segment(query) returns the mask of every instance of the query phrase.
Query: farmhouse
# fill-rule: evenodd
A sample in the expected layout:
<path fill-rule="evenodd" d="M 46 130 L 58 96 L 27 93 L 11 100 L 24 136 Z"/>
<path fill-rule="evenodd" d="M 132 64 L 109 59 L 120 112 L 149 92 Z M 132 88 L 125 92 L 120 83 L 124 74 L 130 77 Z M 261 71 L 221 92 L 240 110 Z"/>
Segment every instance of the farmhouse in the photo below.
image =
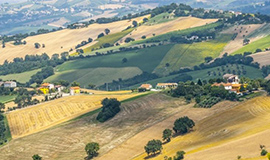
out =
<path fill-rule="evenodd" d="M 151 84 L 143 84 L 138 88 L 143 88 L 147 90 L 151 90 L 153 88 Z"/>
<path fill-rule="evenodd" d="M 13 88 L 17 87 L 17 83 L 13 81 L 8 81 L 4 82 L 4 87 L 9 88 Z"/>
<path fill-rule="evenodd" d="M 70 87 L 70 95 L 73 95 L 81 93 L 80 92 L 80 87 L 78 86 L 74 86 L 76 87 Z"/>
<path fill-rule="evenodd" d="M 243 85 L 245 89 L 248 85 L 249 84 L 239 84 L 225 83 L 215 83 L 211 85 L 214 86 L 218 86 L 216 87 L 222 86 L 231 93 L 238 93 L 236 94 L 241 93 L 240 90 L 241 86 Z"/>
<path fill-rule="evenodd" d="M 231 90 L 232 88 L 232 84 L 228 83 L 215 83 L 211 86 L 219 86 L 217 87 L 221 86 L 225 86 L 223 87 L 227 90 Z"/>
<path fill-rule="evenodd" d="M 176 83 L 158 83 L 156 86 L 157 89 L 166 89 L 171 88 L 175 88 L 179 85 Z"/>
<path fill-rule="evenodd" d="M 56 85 L 55 88 L 58 92 L 60 92 L 65 89 L 65 87 L 60 85 Z"/>
<path fill-rule="evenodd" d="M 229 83 L 235 84 L 239 84 L 239 80 L 240 81 L 238 76 L 237 75 L 229 74 L 225 74 L 224 76 L 223 74 L 223 79 L 224 79 Z"/>
<path fill-rule="evenodd" d="M 55 88 L 54 85 L 54 84 L 47 83 L 43 83 L 39 89 L 43 94 L 48 94 L 50 90 Z"/>

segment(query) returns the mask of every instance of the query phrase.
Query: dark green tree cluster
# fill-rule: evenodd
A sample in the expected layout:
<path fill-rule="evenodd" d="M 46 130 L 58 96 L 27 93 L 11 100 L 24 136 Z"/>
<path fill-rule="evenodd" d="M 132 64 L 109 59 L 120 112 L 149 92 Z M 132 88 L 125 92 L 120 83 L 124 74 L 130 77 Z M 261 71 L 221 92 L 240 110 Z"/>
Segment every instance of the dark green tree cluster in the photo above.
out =
<path fill-rule="evenodd" d="M 38 83 L 36 84 L 40 84 L 44 81 L 43 80 L 54 74 L 54 70 L 53 67 L 49 66 L 50 67 L 43 68 L 43 69 L 32 76 L 31 77 L 30 81 L 29 79 L 29 84 Z"/>
<path fill-rule="evenodd" d="M 145 151 L 148 155 L 152 154 L 154 155 L 159 152 L 161 152 L 162 148 L 163 150 L 162 143 L 160 140 L 156 140 L 154 139 L 150 141 L 149 141 L 145 147 L 144 146 Z"/>
<path fill-rule="evenodd" d="M 98 152 L 100 148 L 98 143 L 94 142 L 90 142 L 92 143 L 88 143 L 85 147 L 85 150 L 87 154 L 87 157 L 84 159 L 88 160 L 98 156 Z"/>
<path fill-rule="evenodd" d="M 20 108 L 26 107 L 30 105 L 38 104 L 39 102 L 39 100 L 35 99 L 32 100 L 33 95 L 37 94 L 36 91 L 28 91 L 28 90 L 23 88 L 19 88 L 17 92 L 18 92 L 18 96 L 16 97 L 14 101 L 16 105 L 17 104 L 19 109 Z"/>
<path fill-rule="evenodd" d="M 99 113 L 96 119 L 100 122 L 104 122 L 112 118 L 119 112 L 120 112 L 120 107 L 121 103 L 116 99 L 114 98 L 110 98 L 112 99 L 105 98 L 102 102 L 102 109 Z"/>
<path fill-rule="evenodd" d="M 24 59 L 22 58 L 14 58 L 12 62 L 5 61 L 4 64 L 0 65 L 0 75 L 5 75 L 9 74 L 18 73 L 29 71 L 36 69 L 45 67 L 50 66 L 54 67 L 63 63 L 64 63 L 68 55 L 64 53 L 60 55 L 62 56 L 60 58 L 59 54 L 57 59 L 56 56 L 55 56 L 51 58 L 46 54 L 45 53 L 41 55 L 26 55 Z"/>
<path fill-rule="evenodd" d="M 180 118 L 175 121 L 174 124 L 173 130 L 174 130 L 176 134 L 181 134 L 181 135 L 189 132 L 195 125 L 194 121 L 185 116 L 185 117 Z"/>
<path fill-rule="evenodd" d="M 36 154 L 32 156 L 32 159 L 35 160 L 42 160 L 42 157 L 37 154 Z"/>

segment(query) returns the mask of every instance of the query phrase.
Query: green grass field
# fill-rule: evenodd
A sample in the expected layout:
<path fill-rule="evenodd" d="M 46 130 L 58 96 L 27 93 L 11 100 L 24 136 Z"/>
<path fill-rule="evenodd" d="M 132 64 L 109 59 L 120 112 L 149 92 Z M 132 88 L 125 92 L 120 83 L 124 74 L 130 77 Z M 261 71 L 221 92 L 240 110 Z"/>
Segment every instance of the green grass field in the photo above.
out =
<path fill-rule="evenodd" d="M 204 62 L 204 58 L 209 56 L 215 58 L 219 56 L 223 49 L 226 45 L 231 39 L 231 35 L 220 35 L 216 40 L 212 40 L 205 42 L 189 44 L 175 44 L 166 55 L 160 64 L 155 70 L 155 74 L 156 73 L 160 75 L 166 75 L 171 72 L 179 70 L 182 67 L 192 67 L 201 63 Z M 168 63 L 171 65 L 168 67 L 166 67 L 166 63 Z"/>
<path fill-rule="evenodd" d="M 177 18 L 171 17 L 169 18 L 167 17 L 171 15 L 168 13 L 163 13 L 158 15 L 157 15 L 154 17 L 149 19 L 149 21 L 144 24 L 147 25 L 153 25 L 167 22 L 171 21 Z"/>
<path fill-rule="evenodd" d="M 55 82 L 61 80 L 65 80 L 70 82 L 76 81 L 80 83 L 82 87 L 83 86 L 87 87 L 89 83 L 99 86 L 105 84 L 103 83 L 108 83 L 113 81 L 114 80 L 118 80 L 119 78 L 126 79 L 131 78 L 142 73 L 142 71 L 137 67 L 123 67 L 121 68 L 91 68 L 74 70 L 70 70 L 61 72 L 57 72 L 52 76 L 45 80 L 45 82 Z"/>
<path fill-rule="evenodd" d="M 128 34 L 133 31 L 134 28 L 130 28 L 130 29 L 122 31 L 122 32 L 111 34 L 107 35 L 96 40 L 97 41 L 98 41 L 97 43 L 85 49 L 84 48 L 84 53 L 87 53 L 85 54 L 92 52 L 92 49 L 96 49 L 100 48 L 103 44 L 108 43 L 112 45 L 120 39 Z"/>
<path fill-rule="evenodd" d="M 146 48 L 137 50 L 129 51 L 116 54 L 114 54 L 90 58 L 81 59 L 67 62 L 57 67 L 56 70 L 59 72 L 70 70 L 93 68 L 103 67 L 110 68 L 134 67 L 139 67 L 142 71 L 150 72 L 151 73 L 159 64 L 169 50 L 171 49 L 172 45 L 165 45 L 163 46 L 158 46 L 150 48 Z M 123 58 L 127 58 L 128 61 L 125 63 L 121 62 Z"/>
<path fill-rule="evenodd" d="M 32 75 L 36 74 L 37 72 L 41 70 L 42 69 L 37 69 L 35 70 L 34 70 L 26 72 L 15 74 L 11 74 L 3 76 L 0 76 L 0 79 L 5 80 L 3 81 L 10 80 L 16 80 L 16 81 L 21 83 L 25 83 L 29 81 Z"/>
<path fill-rule="evenodd" d="M 66 80 L 70 82 L 77 81 L 83 85 L 87 86 L 90 82 L 96 85 L 103 85 L 104 83 L 111 82 L 120 78 L 125 79 L 131 78 L 143 72 L 147 72 L 151 73 L 159 64 L 166 54 L 171 48 L 174 45 L 165 45 L 163 46 L 159 46 L 137 50 L 114 54 L 90 58 L 81 59 L 67 62 L 55 68 L 56 71 L 54 75 L 44 81 L 51 82 L 61 80 Z M 127 57 L 127 62 L 123 64 L 122 60 Z"/>
<path fill-rule="evenodd" d="M 266 37 L 260 39 L 256 41 L 252 42 L 249 44 L 236 51 L 233 53 L 232 54 L 232 55 L 239 54 L 243 54 L 245 52 L 250 52 L 254 53 L 256 50 L 257 49 L 265 50 L 263 49 L 268 48 L 270 47 L 270 42 L 269 44 L 270 38 L 270 36 L 266 36 Z"/>
<path fill-rule="evenodd" d="M 12 96 L 7 95 L 9 96 L 0 96 L 0 102 L 2 103 L 6 103 L 12 101 L 16 98 L 16 95 L 10 95 Z"/>

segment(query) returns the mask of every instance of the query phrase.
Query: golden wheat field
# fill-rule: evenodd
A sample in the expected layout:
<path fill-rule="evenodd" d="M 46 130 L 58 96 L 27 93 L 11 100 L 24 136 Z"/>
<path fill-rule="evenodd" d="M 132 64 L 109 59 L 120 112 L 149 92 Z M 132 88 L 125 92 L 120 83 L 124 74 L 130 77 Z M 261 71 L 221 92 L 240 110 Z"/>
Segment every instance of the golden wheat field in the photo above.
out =
<path fill-rule="evenodd" d="M 218 20 L 216 19 L 203 19 L 192 17 L 181 17 L 174 20 L 164 23 L 157 24 L 149 26 L 147 25 L 143 25 L 132 31 L 131 33 L 120 40 L 120 42 L 124 40 L 128 37 L 132 37 L 136 40 L 142 39 L 140 38 L 145 35 L 148 38 L 153 36 L 153 34 L 158 35 L 159 35 L 174 31 L 179 30 L 201 26 L 211 23 L 215 22 Z"/>
<path fill-rule="evenodd" d="M 115 33 L 120 32 L 125 29 L 132 24 L 133 20 L 140 22 L 142 21 L 144 17 L 148 17 L 148 15 L 136 18 L 131 20 L 126 20 L 105 24 L 92 24 L 86 28 L 76 29 L 63 29 L 63 30 L 46 34 L 31 36 L 24 39 L 27 43 L 26 45 L 18 45 L 16 46 L 12 44 L 14 42 L 7 43 L 5 48 L 0 47 L 0 65 L 6 60 L 11 61 L 17 57 L 23 57 L 26 55 L 32 55 L 46 53 L 50 56 L 56 53 L 60 54 L 63 52 L 69 51 L 72 48 L 75 52 L 75 46 L 83 41 L 87 41 L 89 37 L 93 39 L 93 40 L 97 39 L 97 36 L 107 28 L 111 30 L 111 34 Z M 42 48 L 36 49 L 34 46 L 35 43 L 45 44 L 45 48 L 40 47 Z M 83 47 L 85 47 L 93 45 L 96 42 L 94 41 L 93 42 Z"/>
<path fill-rule="evenodd" d="M 61 123 L 72 119 L 83 114 L 101 107 L 101 101 L 105 98 L 116 98 L 120 101 L 134 97 L 140 95 L 139 93 L 129 94 L 120 94 L 116 95 L 110 94 L 107 95 L 103 93 L 102 95 L 84 95 L 72 96 L 66 97 L 51 101 L 43 103 L 39 105 L 17 110 L 7 113 L 7 117 L 10 129 L 13 138 L 17 139 L 16 138 L 25 136 L 51 127 Z"/>

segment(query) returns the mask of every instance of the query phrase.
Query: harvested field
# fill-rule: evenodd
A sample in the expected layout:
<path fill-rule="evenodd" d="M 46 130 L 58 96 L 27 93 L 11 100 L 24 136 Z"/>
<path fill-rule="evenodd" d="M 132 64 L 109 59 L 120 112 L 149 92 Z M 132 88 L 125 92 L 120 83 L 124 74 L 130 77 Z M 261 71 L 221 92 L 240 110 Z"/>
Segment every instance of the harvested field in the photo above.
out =
<path fill-rule="evenodd" d="M 216 19 L 203 19 L 192 17 L 181 17 L 174 20 L 164 23 L 162 23 L 150 26 L 146 25 L 141 26 L 136 29 L 128 35 L 121 39 L 120 42 L 123 42 L 127 37 L 131 37 L 137 40 L 141 39 L 141 37 L 145 35 L 147 38 L 152 37 L 153 37 L 153 34 L 158 35 L 159 35 L 174 31 L 179 30 L 201 26 L 211 23 L 215 22 L 218 20 Z"/>
<path fill-rule="evenodd" d="M 112 98 L 116 98 L 121 101 L 141 94 L 123 94 L 121 95 L 82 95 L 62 98 L 44 103 L 36 106 L 28 107 L 23 109 L 12 111 L 7 113 L 7 117 L 9 124 L 10 129 L 12 136 L 14 139 L 38 132 L 56 125 L 74 118 L 83 114 L 101 107 L 101 102 L 105 97 Z"/>
<path fill-rule="evenodd" d="M 31 158 L 33 154 L 38 154 L 42 156 L 44 160 L 49 160 L 53 159 L 64 160 L 70 159 L 75 160 L 82 160 L 86 155 L 84 150 L 85 144 L 93 141 L 97 142 L 101 145 L 100 156 L 102 156 L 113 148 L 119 145 L 143 130 L 184 109 L 191 107 L 194 104 L 186 105 L 182 99 L 169 97 L 162 94 L 152 94 L 132 101 L 123 103 L 121 107 L 121 112 L 112 119 L 104 123 L 99 123 L 95 120 L 97 112 L 91 112 L 86 115 L 63 124 L 41 132 L 24 137 L 12 140 L 9 144 L 0 148 L 1 159 L 5 160 L 14 159 L 27 160 Z"/>
<path fill-rule="evenodd" d="M 102 32 L 107 28 L 110 28 L 111 34 L 115 33 L 120 32 L 125 29 L 132 24 L 132 20 L 126 20 L 105 24 L 91 24 L 88 28 L 76 29 L 65 29 L 60 31 L 34 36 L 29 37 L 24 40 L 28 43 L 25 45 L 19 45 L 15 46 L 11 43 L 7 43 L 5 48 L 0 47 L 0 65 L 6 60 L 11 61 L 17 57 L 23 57 L 26 55 L 30 55 L 46 53 L 50 56 L 56 53 L 60 54 L 63 52 L 68 51 L 72 48 L 74 49 L 76 45 L 81 43 L 83 41 L 87 41 L 89 38 L 96 39 L 98 35 Z M 37 49 L 34 47 L 34 43 L 44 44 L 46 48 L 42 48 Z M 148 16 L 136 18 L 134 20 L 141 22 L 143 18 Z M 89 46 L 95 43 L 93 42 L 87 45 Z"/>
<path fill-rule="evenodd" d="M 254 60 L 254 61 L 259 63 L 261 67 L 266 65 L 270 65 L 270 51 L 265 51 L 267 52 L 262 52 L 254 54 L 251 55 L 251 56 Z"/>
<path fill-rule="evenodd" d="M 270 97 L 261 96 L 247 101 L 223 111 L 204 118 L 196 123 L 197 124 L 193 132 L 186 135 L 173 138 L 171 142 L 163 146 L 164 149 L 161 155 L 156 156 L 154 159 L 163 160 L 165 155 L 171 157 L 175 155 L 177 151 L 183 150 L 186 152 L 185 159 L 190 160 L 200 160 L 202 156 L 206 160 L 221 160 L 236 159 L 238 155 L 241 155 L 243 159 L 247 158 L 260 158 L 260 150 L 259 145 L 261 144 L 266 145 L 266 149 L 269 150 L 268 144 L 270 143 L 269 137 L 270 133 L 269 124 L 270 126 Z M 147 156 L 143 154 L 134 159 L 142 159 Z M 224 107 L 224 104 L 219 107 Z"/>
<path fill-rule="evenodd" d="M 226 53 L 230 54 L 238 50 L 243 47 L 243 41 L 248 35 L 252 33 L 256 30 L 263 26 L 262 24 L 254 24 L 250 25 L 244 25 L 234 26 L 222 32 L 222 33 L 227 34 L 236 34 L 237 32 L 237 37 L 225 46 L 225 47 L 221 55 L 224 55 L 222 54 Z M 256 41 L 257 40 L 261 38 L 261 36 L 259 37 L 255 36 L 257 37 L 250 37 L 250 42 Z"/>

